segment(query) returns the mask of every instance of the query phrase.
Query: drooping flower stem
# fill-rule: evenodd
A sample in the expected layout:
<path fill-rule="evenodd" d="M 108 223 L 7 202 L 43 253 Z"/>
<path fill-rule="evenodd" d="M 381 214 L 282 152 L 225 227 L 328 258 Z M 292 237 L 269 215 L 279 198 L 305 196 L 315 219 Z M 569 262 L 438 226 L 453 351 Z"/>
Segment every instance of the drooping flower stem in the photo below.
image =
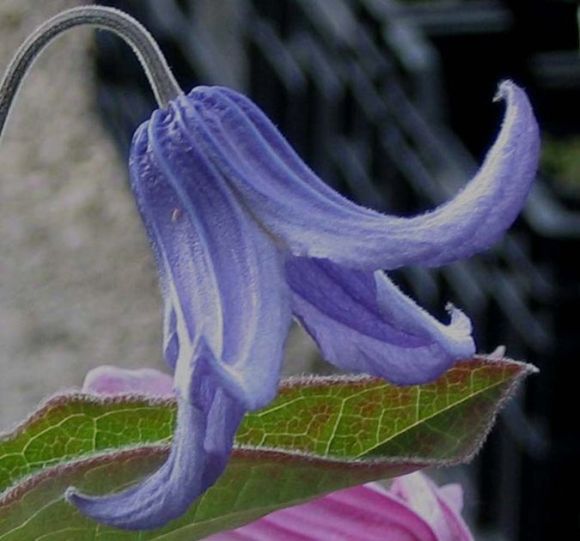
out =
<path fill-rule="evenodd" d="M 138 21 L 121 11 L 111 8 L 99 6 L 83 6 L 62 12 L 47 21 L 35 30 L 20 47 L 10 63 L 0 86 L 0 136 L 2 132 L 14 98 L 27 71 L 38 55 L 52 40 L 73 27 L 87 25 L 114 32 L 131 46 L 144 68 L 158 103 L 163 108 L 172 100 L 183 93 L 175 79 L 158 45 L 152 36 Z"/>

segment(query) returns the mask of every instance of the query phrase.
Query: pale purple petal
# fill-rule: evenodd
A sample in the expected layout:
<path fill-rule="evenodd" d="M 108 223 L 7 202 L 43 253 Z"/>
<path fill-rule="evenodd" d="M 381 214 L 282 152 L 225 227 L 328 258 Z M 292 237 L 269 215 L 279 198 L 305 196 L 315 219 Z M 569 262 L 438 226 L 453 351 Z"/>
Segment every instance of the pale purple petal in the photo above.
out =
<path fill-rule="evenodd" d="M 173 378 L 166 374 L 157 370 L 145 368 L 141 369 L 125 369 L 114 366 L 104 365 L 91 370 L 86 376 L 82 388 L 83 392 L 105 395 L 115 395 L 129 393 L 138 393 L 156 396 L 173 396 Z"/>
<path fill-rule="evenodd" d="M 474 541 L 474 538 L 465 522 L 461 516 L 461 511 L 462 505 L 457 507 L 457 501 L 453 502 L 448 501 L 446 493 L 439 491 L 437 496 L 445 517 L 448 530 L 450 533 L 449 539 L 452 541 Z"/>
<path fill-rule="evenodd" d="M 371 374 L 399 384 L 417 384 L 433 380 L 458 360 L 471 358 L 475 352 L 469 320 L 458 309 L 451 309 L 451 323 L 444 325 L 432 317 L 398 289 L 382 271 L 371 272 L 348 269 L 326 260 L 303 258 L 292 258 L 286 262 L 286 276 L 292 292 L 292 307 L 294 314 L 318 344 L 325 359 L 345 370 Z"/>
<path fill-rule="evenodd" d="M 461 513 L 463 509 L 463 487 L 459 484 L 449 484 L 443 486 L 439 488 L 439 494 L 456 513 Z"/>
<path fill-rule="evenodd" d="M 469 256 L 488 247 L 497 241 L 514 220 L 521 209 L 536 173 L 539 149 L 538 129 L 525 92 L 508 80 L 499 86 L 498 99 L 506 100 L 507 108 L 500 133 L 478 173 L 454 199 L 428 213 L 410 218 L 387 216 L 354 204 L 331 190 L 305 166 L 266 117 L 246 98 L 228 89 L 217 87 L 197 87 L 188 97 L 191 107 L 198 110 L 196 129 L 200 143 L 215 165 L 240 196 L 251 213 L 281 243 L 295 255 L 330 259 L 346 266 L 368 270 L 391 269 L 410 264 L 436 266 Z"/>
<path fill-rule="evenodd" d="M 420 472 L 396 478 L 391 487 L 391 493 L 404 501 L 431 525 L 437 536 L 437 541 L 474 541 L 471 533 L 456 508 L 457 502 L 453 505 L 450 504 L 440 490 L 430 479 Z"/>
<path fill-rule="evenodd" d="M 142 125 L 135 136 L 131 160 L 132 186 L 157 259 L 166 306 L 165 353 L 168 363 L 174 370 L 174 384 L 179 407 L 176 431 L 169 459 L 158 472 L 127 491 L 100 498 L 87 497 L 70 490 L 68 496 L 84 513 L 104 523 L 128 529 L 155 528 L 182 514 L 193 501 L 214 483 L 225 467 L 231 450 L 235 433 L 245 411 L 262 407 L 276 395 L 284 343 L 290 321 L 289 293 L 279 253 L 269 239 L 245 213 L 220 175 L 199 149 L 189 125 L 182 115 L 183 99 L 174 101 L 168 109 L 155 112 L 150 122 Z"/>

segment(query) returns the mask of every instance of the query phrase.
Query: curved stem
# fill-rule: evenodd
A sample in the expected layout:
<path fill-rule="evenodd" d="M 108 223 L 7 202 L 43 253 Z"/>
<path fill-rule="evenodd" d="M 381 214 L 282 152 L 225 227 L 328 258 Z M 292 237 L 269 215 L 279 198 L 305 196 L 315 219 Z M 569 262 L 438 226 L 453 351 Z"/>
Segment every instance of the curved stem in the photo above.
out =
<path fill-rule="evenodd" d="M 159 105 L 164 108 L 170 101 L 183 93 L 176 81 L 158 45 L 152 36 L 138 21 L 118 9 L 99 6 L 83 6 L 63 11 L 47 21 L 35 30 L 19 48 L 10 63 L 0 86 L 0 135 L 1 135 L 14 98 L 28 69 L 41 51 L 55 38 L 68 29 L 82 25 L 89 25 L 114 32 L 129 44 L 139 59 L 146 73 Z"/>

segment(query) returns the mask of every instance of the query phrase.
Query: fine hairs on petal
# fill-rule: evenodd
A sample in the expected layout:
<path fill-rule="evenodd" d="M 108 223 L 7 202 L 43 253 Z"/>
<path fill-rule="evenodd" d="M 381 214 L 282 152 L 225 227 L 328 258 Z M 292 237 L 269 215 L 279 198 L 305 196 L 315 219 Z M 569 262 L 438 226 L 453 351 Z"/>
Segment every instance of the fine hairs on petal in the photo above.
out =
<path fill-rule="evenodd" d="M 433 380 L 460 358 L 471 358 L 475 352 L 469 319 L 458 309 L 450 308 L 451 322 L 446 326 L 436 320 L 405 295 L 380 271 L 375 273 L 349 269 L 326 260 L 293 257 L 286 262 L 286 276 L 293 294 L 293 313 L 311 335 L 321 350 L 325 359 L 347 371 L 367 373 L 401 385 L 419 384 Z"/>
<path fill-rule="evenodd" d="M 80 24 L 89 24 L 115 31 L 131 44 L 143 63 L 161 107 L 136 130 L 130 153 L 131 187 L 157 261 L 165 312 L 163 353 L 174 380 L 150 371 L 132 375 L 109 367 L 91 375 L 86 390 L 105 393 L 156 392 L 163 387 L 163 396 L 175 393 L 178 406 L 175 433 L 167 461 L 153 474 L 126 490 L 103 496 L 84 495 L 69 487 L 65 497 L 83 513 L 102 523 L 130 530 L 155 529 L 178 517 L 219 478 L 227 464 L 237 430 L 245 413 L 266 405 L 276 396 L 285 341 L 293 314 L 317 342 L 327 360 L 350 371 L 375 375 L 402 385 L 430 382 L 460 359 L 471 357 L 475 351 L 469 319 L 458 309 L 450 308 L 450 323 L 444 324 L 433 318 L 399 290 L 382 271 L 409 265 L 437 266 L 473 255 L 496 242 L 519 214 L 535 175 L 539 151 L 538 127 L 525 92 L 509 80 L 500 84 L 497 98 L 505 101 L 506 111 L 500 132 L 477 175 L 450 202 L 411 219 L 385 215 L 352 203 L 326 185 L 303 162 L 264 114 L 247 98 L 229 88 L 198 87 L 185 97 L 178 87 L 156 43 L 138 23 L 119 11 L 97 6 L 86 6 L 62 12 L 33 33 L 16 55 L 0 88 L 0 131 L 23 75 L 39 51 L 60 32 Z M 389 524 L 402 528 L 413 523 L 418 540 L 440 541 L 446 529 L 424 517 L 407 486 L 413 482 L 428 496 L 418 503 L 431 502 L 454 525 L 457 540 L 471 540 L 456 518 L 455 508 L 427 481 L 417 478 L 399 485 L 401 497 L 391 496 Z M 356 508 L 356 514 L 369 510 L 341 493 L 330 500 L 335 509 Z M 302 527 L 278 524 L 274 517 L 268 521 L 274 532 Z M 371 490 L 375 516 L 381 512 L 376 490 Z M 310 515 L 312 529 L 320 526 L 319 516 Z"/>
<path fill-rule="evenodd" d="M 265 405 L 275 396 L 285 340 L 290 322 L 288 291 L 283 277 L 282 259 L 267 237 L 237 204 L 234 196 L 199 149 L 184 120 L 178 98 L 167 110 L 157 112 L 136 134 L 131 156 L 131 183 L 157 258 L 166 308 L 165 349 L 168 365 L 174 369 L 174 383 L 178 400 L 178 419 L 170 456 L 159 470 L 136 486 L 119 493 L 101 497 L 84 496 L 71 489 L 67 498 L 85 514 L 103 523 L 127 529 L 138 530 L 156 528 L 181 515 L 223 472 L 233 445 L 233 438 L 245 412 Z"/>
<path fill-rule="evenodd" d="M 392 217 L 364 208 L 349 201 L 330 189 L 299 159 L 273 125 L 250 100 L 231 90 L 218 87 L 197 87 L 187 98 L 199 111 L 199 123 L 196 127 L 201 145 L 256 218 L 295 255 L 329 259 L 344 266 L 366 270 L 393 269 L 410 264 L 437 266 L 467 257 L 486 249 L 496 242 L 515 219 L 525 201 L 536 172 L 539 154 L 539 132 L 530 104 L 523 90 L 509 80 L 501 83 L 500 94 L 506 103 L 506 114 L 498 137 L 477 174 L 454 199 L 428 213 L 409 218 Z"/>
<path fill-rule="evenodd" d="M 324 185 L 300 160 L 269 121 L 248 99 L 228 89 L 201 87 L 171 102 L 169 108 L 157 111 L 135 134 L 131 156 L 131 184 L 156 256 L 166 308 L 164 349 L 168 366 L 175 370 L 174 385 L 180 390 L 178 423 L 170 457 L 161 469 L 140 484 L 120 493 L 98 498 L 68 492 L 68 499 L 86 514 L 102 522 L 128 529 L 155 528 L 178 516 L 219 477 L 226 465 L 236 430 L 245 411 L 264 406 L 275 396 L 291 310 L 319 345 L 325 358 L 342 369 L 375 375 L 403 385 L 431 382 L 460 359 L 471 358 L 475 351 L 469 319 L 459 310 L 449 306 L 450 324 L 440 323 L 401 292 L 381 270 L 413 263 L 431 266 L 462 258 L 488 247 L 513 222 L 525 199 L 537 165 L 537 127 L 524 92 L 508 81 L 499 89 L 508 106 L 500 133 L 479 172 L 453 200 L 429 213 L 413 218 L 390 217 L 355 205 Z"/>
<path fill-rule="evenodd" d="M 183 514 L 195 499 L 214 483 L 225 467 L 233 442 L 233 438 L 245 411 L 242 407 L 225 395 L 216 383 L 211 365 L 216 361 L 204 342 L 200 340 L 191 358 L 180 360 L 176 377 L 176 394 L 178 409 L 176 428 L 169 457 L 159 470 L 138 484 L 118 493 L 104 496 L 91 496 L 82 494 L 72 487 L 66 491 L 66 498 L 86 515 L 102 523 L 131 530 L 155 529 Z"/>

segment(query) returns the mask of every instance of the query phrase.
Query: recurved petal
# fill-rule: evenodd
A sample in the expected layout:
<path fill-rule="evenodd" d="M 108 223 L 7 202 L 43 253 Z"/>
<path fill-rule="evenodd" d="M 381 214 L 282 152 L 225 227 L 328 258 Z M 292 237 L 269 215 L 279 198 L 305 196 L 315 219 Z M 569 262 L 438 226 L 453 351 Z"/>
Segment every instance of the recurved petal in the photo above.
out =
<path fill-rule="evenodd" d="M 155 528 L 178 516 L 215 481 L 225 468 L 236 430 L 245 411 L 263 406 L 275 397 L 284 343 L 290 321 L 289 293 L 279 253 L 268 238 L 244 212 L 220 175 L 200 151 L 187 121 L 181 114 L 182 100 L 176 100 L 167 110 L 159 111 L 136 134 L 131 160 L 132 186 L 157 259 L 166 306 L 165 351 L 169 365 L 174 368 L 174 385 L 178 400 L 177 427 L 169 459 L 158 472 L 127 491 L 99 498 L 80 495 L 71 490 L 68 496 L 84 513 L 104 523 L 128 529 Z"/>
<path fill-rule="evenodd" d="M 216 481 L 226 464 L 235 433 L 245 411 L 240 404 L 226 395 L 216 380 L 212 366 L 215 360 L 202 339 L 190 360 L 177 365 L 179 373 L 176 382 L 176 392 L 178 407 L 178 418 L 169 458 L 159 470 L 139 484 L 119 493 L 100 497 L 81 494 L 73 488 L 67 489 L 66 498 L 86 515 L 98 521 L 112 526 L 133 530 L 153 529 L 161 526 L 184 513 L 194 500 Z"/>
<path fill-rule="evenodd" d="M 292 308 L 295 315 L 318 344 L 325 358 L 330 362 L 346 370 L 371 374 L 398 384 L 417 384 L 432 381 L 459 359 L 470 358 L 475 352 L 470 323 L 466 316 L 456 308 L 451 308 L 451 323 L 444 325 L 432 317 L 398 289 L 382 271 L 371 272 L 349 269 L 327 260 L 304 258 L 290 258 L 286 265 L 286 276 L 292 292 Z"/>
<path fill-rule="evenodd" d="M 67 500 L 74 505 L 84 514 L 99 522 L 124 529 L 139 530 L 159 527 L 183 513 L 197 496 L 202 492 L 202 478 L 205 468 L 206 454 L 203 448 L 204 435 L 207 429 L 207 413 L 196 409 L 186 403 L 182 396 L 178 402 L 178 420 L 170 456 L 160 469 L 141 483 L 125 491 L 100 497 L 82 494 L 73 488 L 69 488 L 66 493 Z"/>
<path fill-rule="evenodd" d="M 495 242 L 512 223 L 521 209 L 536 173 L 539 149 L 538 128 L 528 100 L 523 90 L 507 80 L 500 85 L 497 98 L 506 101 L 507 109 L 499 135 L 478 173 L 454 199 L 430 212 L 411 218 L 387 216 L 352 203 L 329 188 L 303 163 L 273 125 L 251 101 L 231 90 L 215 87 L 201 87 L 194 89 L 188 98 L 200 112 L 197 128 L 201 142 L 217 168 L 240 195 L 256 218 L 294 255 L 327 258 L 350 267 L 370 270 L 391 269 L 410 264 L 436 266 L 471 255 L 488 247 Z"/>

